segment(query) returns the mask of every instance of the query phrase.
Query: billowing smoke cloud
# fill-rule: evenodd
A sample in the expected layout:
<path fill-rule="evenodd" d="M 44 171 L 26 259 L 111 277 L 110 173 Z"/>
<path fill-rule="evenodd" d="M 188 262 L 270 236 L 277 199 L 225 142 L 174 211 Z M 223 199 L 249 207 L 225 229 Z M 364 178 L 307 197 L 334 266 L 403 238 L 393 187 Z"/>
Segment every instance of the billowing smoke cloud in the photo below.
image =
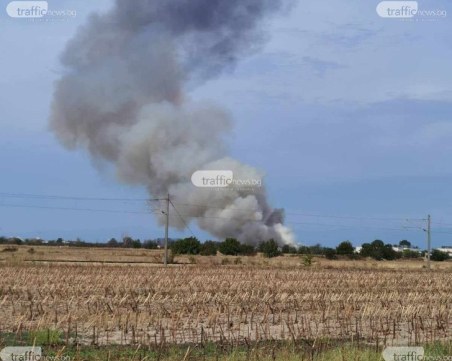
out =
<path fill-rule="evenodd" d="M 222 189 L 197 188 L 189 180 L 195 170 L 232 170 L 236 179 L 262 179 L 262 174 L 257 170 L 225 156 L 223 137 L 230 127 L 230 118 L 225 111 L 211 104 L 196 104 L 188 99 L 188 91 L 233 64 L 241 56 L 253 51 L 264 40 L 259 25 L 266 16 L 282 8 L 283 0 L 116 0 L 114 8 L 105 14 L 94 14 L 69 42 L 60 60 L 67 71 L 56 85 L 50 122 L 51 129 L 68 149 L 86 148 L 94 158 L 108 161 L 115 165 L 120 179 L 132 184 L 145 185 L 153 197 L 160 197 L 169 192 L 186 220 L 196 220 L 201 228 L 220 238 L 235 237 L 245 242 L 254 243 L 273 238 L 281 244 L 294 243 L 292 232 L 283 225 L 283 212 L 268 206 L 264 187 L 233 187 Z M 174 216 L 172 226 L 183 227 L 182 221 Z"/>

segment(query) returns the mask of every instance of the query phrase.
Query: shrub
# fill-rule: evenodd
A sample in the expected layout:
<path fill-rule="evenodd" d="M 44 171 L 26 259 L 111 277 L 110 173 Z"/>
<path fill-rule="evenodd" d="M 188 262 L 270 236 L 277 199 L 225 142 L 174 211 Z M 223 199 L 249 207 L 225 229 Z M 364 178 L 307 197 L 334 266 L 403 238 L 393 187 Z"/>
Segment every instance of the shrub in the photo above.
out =
<path fill-rule="evenodd" d="M 410 249 L 406 249 L 402 251 L 402 258 L 411 259 L 415 258 L 419 258 L 421 257 L 421 253 L 416 251 L 408 250 Z"/>
<path fill-rule="evenodd" d="M 312 266 L 313 260 L 313 256 L 310 254 L 306 254 L 303 258 L 302 262 L 305 267 L 309 267 Z"/>
<path fill-rule="evenodd" d="M 17 252 L 18 250 L 18 248 L 13 246 L 9 246 L 5 248 L 1 251 L 4 252 Z"/>
<path fill-rule="evenodd" d="M 337 254 L 335 249 L 331 248 L 326 248 L 324 252 L 325 258 L 331 260 L 337 259 Z"/>

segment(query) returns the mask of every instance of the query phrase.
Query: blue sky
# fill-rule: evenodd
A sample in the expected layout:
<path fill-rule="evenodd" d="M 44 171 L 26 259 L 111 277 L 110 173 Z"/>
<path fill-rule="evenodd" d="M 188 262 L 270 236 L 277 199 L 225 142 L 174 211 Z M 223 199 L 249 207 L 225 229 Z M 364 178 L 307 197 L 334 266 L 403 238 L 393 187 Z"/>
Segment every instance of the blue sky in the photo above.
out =
<path fill-rule="evenodd" d="M 427 9 L 445 9 L 449 14 L 443 18 L 408 21 L 380 18 L 375 11 L 377 2 L 352 0 L 347 2 L 335 0 L 326 3 L 311 0 L 299 2 L 291 12 L 266 22 L 268 41 L 258 52 L 241 60 L 235 67 L 193 91 L 190 95 L 195 99 L 208 99 L 226 107 L 234 117 L 235 127 L 227 142 L 231 155 L 266 172 L 265 181 L 273 206 L 286 208 L 288 225 L 293 227 L 299 243 L 333 245 L 348 238 L 356 245 L 378 238 L 393 244 L 407 238 L 422 247 L 425 243 L 424 222 L 419 220 L 431 213 L 433 220 L 433 245 L 452 244 L 452 216 L 452 83 L 450 34 L 452 29 L 452 5 L 446 1 L 419 1 L 419 7 Z M 119 184 L 109 166 L 94 164 L 84 152 L 70 152 L 62 148 L 46 128 L 54 82 L 62 72 L 58 57 L 65 44 L 92 11 L 105 10 L 111 5 L 109 0 L 95 2 L 67 1 L 49 2 L 49 6 L 77 10 L 77 17 L 63 21 L 35 22 L 9 18 L 5 13 L 0 16 L 0 128 L 2 139 L 0 146 L 1 193 L 118 198 L 146 198 L 146 192 L 142 189 Z M 126 234 L 143 239 L 162 237 L 163 231 L 147 213 L 145 202 L 120 202 L 61 200 L 21 199 L 0 195 L 0 235 L 52 238 L 61 237 L 101 241 Z M 113 213 L 86 211 L 92 209 L 126 210 L 140 213 Z M 192 231 L 202 239 L 209 239 L 207 235 L 191 224 Z M 81 208 L 85 211 L 56 210 L 43 207 Z M 192 234 L 187 230 L 183 232 L 171 231 L 173 237 Z M 8 2 L 1 0 L 3 10 Z"/>

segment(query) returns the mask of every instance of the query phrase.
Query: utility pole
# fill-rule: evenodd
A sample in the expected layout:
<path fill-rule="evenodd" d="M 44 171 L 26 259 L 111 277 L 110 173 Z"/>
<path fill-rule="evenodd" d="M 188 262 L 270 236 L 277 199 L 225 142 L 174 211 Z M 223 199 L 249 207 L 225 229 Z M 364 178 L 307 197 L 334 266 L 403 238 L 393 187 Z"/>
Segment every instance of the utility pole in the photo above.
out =
<path fill-rule="evenodd" d="M 428 269 L 430 269 L 431 265 L 430 261 L 431 251 L 431 217 L 432 216 L 428 215 L 427 222 L 427 245 L 428 251 L 427 255 Z"/>
<path fill-rule="evenodd" d="M 166 201 L 166 210 L 165 214 L 166 218 L 165 229 L 165 236 L 164 255 L 164 266 L 167 267 L 168 263 L 168 240 L 169 220 L 169 210 L 170 200 L 170 196 L 168 193 Z"/>

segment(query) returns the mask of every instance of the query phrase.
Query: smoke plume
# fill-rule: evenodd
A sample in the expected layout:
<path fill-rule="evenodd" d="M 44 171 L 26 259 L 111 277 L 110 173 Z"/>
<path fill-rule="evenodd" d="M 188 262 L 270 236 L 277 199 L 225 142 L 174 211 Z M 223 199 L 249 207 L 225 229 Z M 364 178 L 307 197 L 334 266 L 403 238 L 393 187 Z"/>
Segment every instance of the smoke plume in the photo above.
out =
<path fill-rule="evenodd" d="M 283 211 L 271 208 L 267 202 L 264 188 L 230 187 L 223 189 L 197 188 L 189 180 L 195 170 L 232 170 L 236 179 L 259 179 L 263 176 L 259 171 L 226 156 L 223 137 L 232 125 L 228 113 L 215 105 L 194 103 L 188 97 L 189 90 L 234 64 L 242 56 L 255 50 L 264 38 L 260 25 L 267 16 L 281 9 L 285 0 L 116 0 L 113 8 L 107 14 L 93 14 L 68 43 L 60 59 L 66 72 L 56 84 L 50 121 L 51 128 L 63 145 L 71 149 L 86 148 L 94 159 L 107 161 L 115 165 L 120 179 L 131 184 L 145 185 L 154 198 L 170 193 L 186 221 L 196 220 L 201 228 L 220 238 L 235 237 L 244 242 L 254 243 L 273 238 L 280 244 L 294 243 L 292 232 L 283 225 Z M 171 225 L 180 228 L 184 226 L 182 220 L 172 216 Z"/>

